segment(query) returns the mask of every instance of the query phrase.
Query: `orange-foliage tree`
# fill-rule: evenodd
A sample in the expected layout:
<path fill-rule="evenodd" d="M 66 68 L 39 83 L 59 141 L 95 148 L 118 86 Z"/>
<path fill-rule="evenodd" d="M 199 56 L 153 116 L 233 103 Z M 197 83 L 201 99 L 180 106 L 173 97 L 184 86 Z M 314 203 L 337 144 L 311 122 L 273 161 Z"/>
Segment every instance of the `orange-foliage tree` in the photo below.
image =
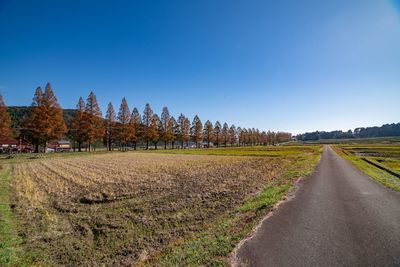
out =
<path fill-rule="evenodd" d="M 191 139 L 198 148 L 203 140 L 209 148 L 212 141 L 218 148 L 222 143 L 225 147 L 229 144 L 242 146 L 257 145 L 274 145 L 292 140 L 291 133 L 283 132 L 260 131 L 256 128 L 245 128 L 230 126 L 225 122 L 222 127 L 218 120 L 214 126 L 208 119 L 204 125 L 196 114 L 191 124 L 189 119 L 181 113 L 177 121 L 171 116 L 167 107 L 162 108 L 161 118 L 151 110 L 150 104 L 146 104 L 142 117 L 136 107 L 131 114 L 126 98 L 123 97 L 117 119 L 112 103 L 108 104 L 105 120 L 103 117 L 94 92 L 90 92 L 86 104 L 81 97 L 76 107 L 76 112 L 71 122 L 68 136 L 78 144 L 78 151 L 84 143 L 91 151 L 95 142 L 102 139 L 110 151 L 113 143 L 119 143 L 123 149 L 127 149 L 130 144 L 136 149 L 137 141 L 144 141 L 149 150 L 149 142 L 153 143 L 156 149 L 161 139 L 164 143 L 164 150 L 168 147 L 174 147 L 176 141 L 180 142 L 182 148 L 188 147 Z M 22 133 L 35 147 L 36 153 L 42 145 L 45 149 L 49 141 L 62 138 L 67 130 L 63 117 L 63 112 L 49 82 L 43 92 L 40 85 L 36 90 L 28 115 L 23 122 Z M 0 94 L 0 139 L 12 135 L 11 120 L 3 100 Z"/>
<path fill-rule="evenodd" d="M 237 142 L 237 133 L 235 125 L 232 125 L 229 130 L 229 138 L 231 146 L 234 146 Z"/>
<path fill-rule="evenodd" d="M 26 135 L 35 146 L 35 152 L 39 152 L 39 146 L 44 144 L 44 152 L 46 152 L 46 148 L 49 141 L 63 137 L 67 130 L 67 128 L 63 118 L 63 112 L 51 87 L 50 83 L 47 83 L 44 94 L 40 86 L 37 89 L 27 118 L 25 121 Z"/>
<path fill-rule="evenodd" d="M 113 106 L 111 102 L 108 105 L 106 113 L 106 130 L 105 128 L 106 134 L 106 141 L 108 150 L 111 151 L 112 149 L 112 143 L 115 141 L 117 133 L 118 133 L 116 125 L 116 114 Z"/>
<path fill-rule="evenodd" d="M 219 121 L 218 120 L 215 124 L 214 129 L 214 140 L 217 147 L 219 147 L 220 140 L 221 136 L 221 125 Z"/>
<path fill-rule="evenodd" d="M 142 131 L 144 141 L 146 142 L 146 150 L 150 149 L 149 148 L 149 143 L 151 139 L 152 135 L 151 137 L 150 127 L 152 123 L 153 115 L 153 111 L 150 106 L 151 105 L 147 103 L 143 112 L 142 127 L 143 133 Z"/>
<path fill-rule="evenodd" d="M 162 111 L 161 117 L 162 131 L 162 137 L 164 141 L 164 149 L 168 148 L 167 147 L 167 143 L 171 140 L 169 126 L 169 122 L 171 118 L 169 111 L 167 107 L 164 107 Z"/>
<path fill-rule="evenodd" d="M 137 141 L 139 140 L 142 130 L 141 132 L 142 124 L 141 117 L 137 108 L 135 107 L 132 112 L 131 117 L 131 122 L 133 130 L 132 136 L 132 140 L 131 141 L 133 142 L 134 148 L 136 151 Z"/>
<path fill-rule="evenodd" d="M 7 106 L 6 106 L 4 101 L 2 95 L 0 95 L 0 138 L 7 138 L 12 136 L 11 121 L 10 114 L 8 113 Z"/>
<path fill-rule="evenodd" d="M 74 117 L 71 124 L 72 125 L 71 134 L 72 137 L 75 142 L 77 142 L 78 146 L 78 151 L 81 152 L 83 142 L 85 141 L 85 137 L 84 132 L 85 124 L 85 105 L 84 101 L 82 97 L 80 97 L 78 103 L 76 107 L 77 109 Z"/>
<path fill-rule="evenodd" d="M 155 113 L 152 117 L 151 122 L 149 129 L 149 138 L 153 143 L 155 147 L 155 149 L 157 149 L 157 145 L 160 139 L 160 134 L 162 126 L 161 125 L 161 121 L 158 115 L 156 114 Z"/>
<path fill-rule="evenodd" d="M 225 122 L 223 125 L 223 127 L 221 133 L 223 142 L 225 147 L 227 146 L 229 135 L 229 127 L 227 123 Z"/>
<path fill-rule="evenodd" d="M 179 133 L 179 128 L 177 122 L 173 116 L 172 116 L 168 122 L 168 126 L 167 133 L 166 137 L 167 141 L 171 143 L 171 148 L 174 149 L 174 147 L 175 141 Z"/>
<path fill-rule="evenodd" d="M 133 127 L 134 127 L 133 123 L 131 123 L 131 114 L 125 96 L 122 100 L 118 116 L 118 125 L 117 127 L 119 140 L 123 149 L 125 150 L 128 143 L 132 138 L 134 131 Z"/>
<path fill-rule="evenodd" d="M 105 132 L 104 125 L 102 117 L 102 113 L 98 104 L 97 99 L 94 93 L 91 91 L 87 99 L 86 104 L 84 116 L 84 133 L 85 139 L 88 144 L 89 151 L 94 149 L 92 146 L 95 142 L 103 137 Z"/>
<path fill-rule="evenodd" d="M 212 124 L 208 119 L 204 125 L 203 134 L 203 139 L 207 144 L 207 148 L 211 147 L 210 146 L 210 142 L 212 142 L 213 141 L 214 129 Z"/>
<path fill-rule="evenodd" d="M 191 133 L 193 140 L 195 143 L 197 148 L 199 148 L 202 137 L 202 133 L 203 127 L 202 123 L 198 115 L 195 115 L 195 116 L 192 122 Z"/>

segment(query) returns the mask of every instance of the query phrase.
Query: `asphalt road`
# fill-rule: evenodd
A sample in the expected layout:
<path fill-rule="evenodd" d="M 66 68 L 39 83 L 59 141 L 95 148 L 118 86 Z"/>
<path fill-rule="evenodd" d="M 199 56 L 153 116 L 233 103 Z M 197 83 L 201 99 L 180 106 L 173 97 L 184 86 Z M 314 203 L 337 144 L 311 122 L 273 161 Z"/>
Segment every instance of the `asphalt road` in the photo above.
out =
<path fill-rule="evenodd" d="M 245 242 L 238 250 L 237 257 L 244 266 L 400 266 L 400 194 L 383 186 L 354 167 L 347 161 L 338 156 L 330 147 L 326 146 L 321 160 L 314 173 L 303 181 L 293 200 L 287 202 L 280 206 L 274 215 L 264 221 L 253 237 Z"/>

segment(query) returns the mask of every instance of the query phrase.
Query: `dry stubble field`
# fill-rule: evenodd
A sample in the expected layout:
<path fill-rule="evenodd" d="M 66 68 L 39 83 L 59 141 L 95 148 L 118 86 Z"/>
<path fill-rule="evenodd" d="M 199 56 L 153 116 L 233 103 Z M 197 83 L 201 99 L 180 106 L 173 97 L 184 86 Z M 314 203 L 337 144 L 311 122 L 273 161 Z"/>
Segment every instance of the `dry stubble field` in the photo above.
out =
<path fill-rule="evenodd" d="M 271 190 L 272 196 L 268 196 L 271 202 L 282 196 L 291 185 L 294 178 L 310 171 L 316 162 L 316 158 L 319 153 L 314 149 L 279 157 L 191 155 L 144 153 L 117 153 L 79 157 L 52 158 L 12 165 L 12 207 L 19 225 L 18 232 L 23 241 L 21 245 L 23 250 L 28 252 L 29 262 L 47 265 L 89 266 L 108 265 L 138 265 L 201 264 L 195 255 L 190 255 L 192 248 L 173 248 L 185 245 L 185 239 L 196 239 L 196 234 L 211 232 L 214 224 L 227 224 L 241 216 L 253 226 L 250 221 L 265 213 L 257 211 L 267 207 L 266 203 L 260 203 L 255 194 L 270 185 L 277 185 L 277 192 Z M 217 257 L 212 265 L 225 265 L 227 261 L 227 254 L 239 240 L 235 239 L 229 240 L 229 247 L 224 249 L 224 243 L 216 244 L 217 252 L 209 257 Z M 178 259 L 169 258 L 170 251 L 181 251 L 184 255 L 178 255 Z M 242 213 L 237 209 L 242 206 Z"/>

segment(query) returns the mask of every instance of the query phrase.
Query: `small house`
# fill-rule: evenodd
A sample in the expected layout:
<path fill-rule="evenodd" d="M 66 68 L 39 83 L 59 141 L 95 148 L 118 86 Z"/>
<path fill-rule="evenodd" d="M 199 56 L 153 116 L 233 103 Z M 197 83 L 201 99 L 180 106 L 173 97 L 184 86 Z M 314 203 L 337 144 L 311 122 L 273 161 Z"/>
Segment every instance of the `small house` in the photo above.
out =
<path fill-rule="evenodd" d="M 54 142 L 53 142 L 48 145 L 47 151 L 56 152 L 66 152 L 71 151 L 71 142 L 67 140 L 58 140 Z"/>

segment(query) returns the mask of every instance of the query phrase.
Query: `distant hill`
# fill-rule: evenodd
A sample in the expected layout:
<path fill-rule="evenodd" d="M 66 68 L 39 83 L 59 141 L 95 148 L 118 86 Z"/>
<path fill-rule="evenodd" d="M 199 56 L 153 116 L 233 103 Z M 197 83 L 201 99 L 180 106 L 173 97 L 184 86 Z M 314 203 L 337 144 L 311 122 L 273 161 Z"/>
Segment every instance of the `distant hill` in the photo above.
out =
<path fill-rule="evenodd" d="M 372 127 L 362 127 L 354 129 L 354 131 L 350 130 L 344 132 L 340 130 L 332 131 L 331 132 L 321 131 L 312 132 L 296 135 L 297 139 L 301 141 L 310 141 L 330 139 L 340 139 L 363 138 L 387 137 L 400 136 L 400 123 L 393 123 L 391 124 L 385 124 L 379 127 L 378 126 Z"/>
<path fill-rule="evenodd" d="M 12 121 L 12 128 L 18 128 L 22 127 L 22 124 L 29 111 L 29 107 L 27 106 L 12 106 L 8 107 L 8 109 L 9 114 L 10 113 Z M 64 119 L 68 127 L 71 125 L 72 118 L 73 118 L 77 110 L 73 109 L 63 109 L 63 113 Z"/>

